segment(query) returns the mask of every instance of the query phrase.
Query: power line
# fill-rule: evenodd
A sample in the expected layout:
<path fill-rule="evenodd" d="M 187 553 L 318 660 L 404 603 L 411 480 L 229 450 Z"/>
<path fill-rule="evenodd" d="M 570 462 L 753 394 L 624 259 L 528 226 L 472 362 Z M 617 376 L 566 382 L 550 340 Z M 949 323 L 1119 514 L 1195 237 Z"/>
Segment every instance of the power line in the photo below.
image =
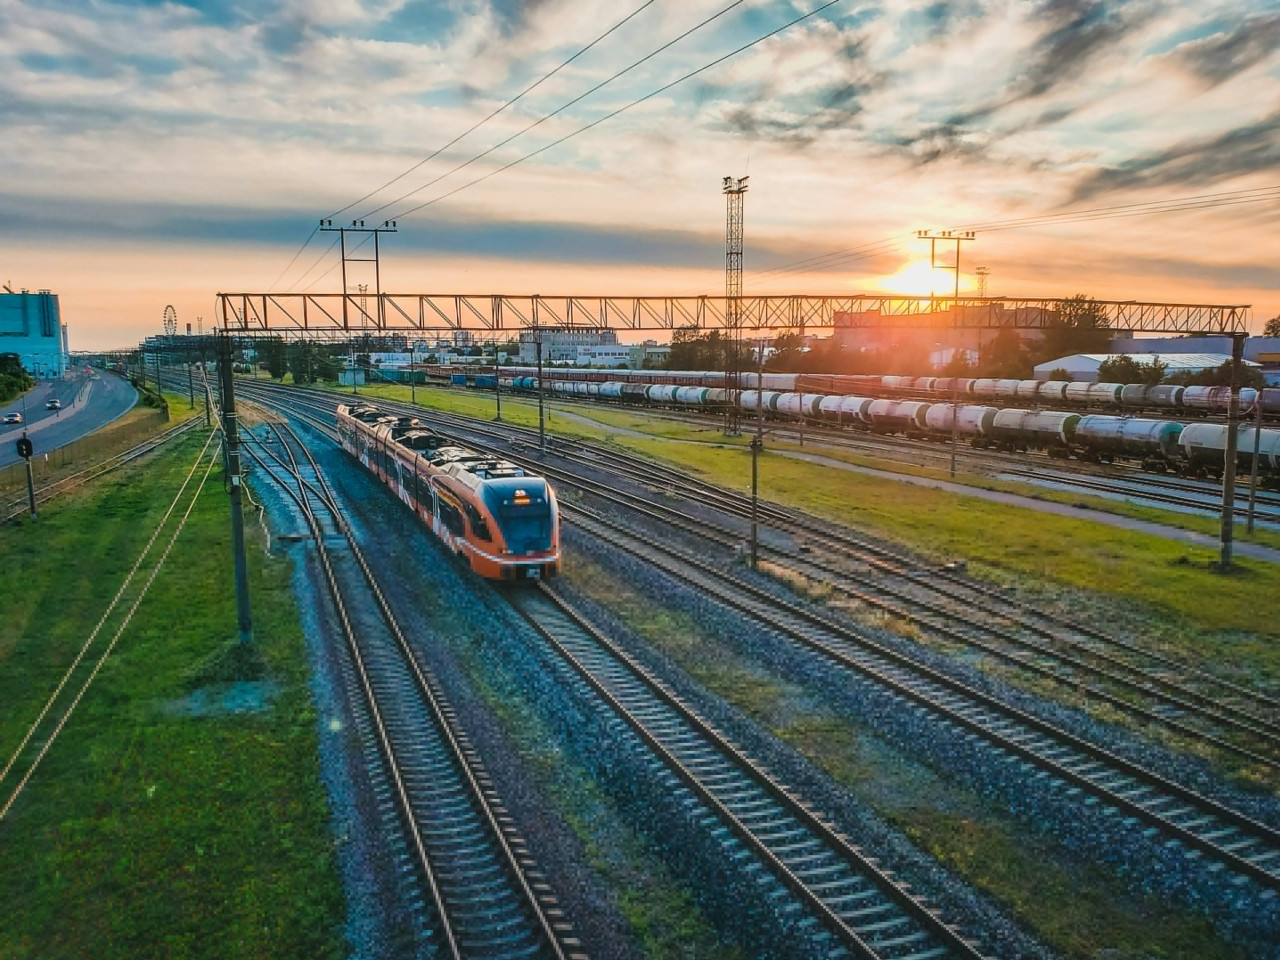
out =
<path fill-rule="evenodd" d="M 560 64 L 450 141 L 387 182 L 329 215 L 328 219 L 335 217 L 363 202 L 417 170 L 500 114 L 590 50 L 655 2 L 657 0 L 647 0 L 640 6 Z M 379 207 L 374 212 L 383 209 Z"/>
<path fill-rule="evenodd" d="M 741 5 L 746 0 L 734 0 L 730 4 L 606 79 L 515 133 L 446 172 L 393 200 L 387 202 L 365 214 L 366 218 L 372 217 L 384 210 L 413 196 L 480 160 L 575 105 L 614 81 L 647 62 L 689 36 Z"/>
<path fill-rule="evenodd" d="M 1085 222 L 1206 209 L 1237 204 L 1280 200 L 1280 184 L 1266 187 L 1136 203 L 1128 203 L 1061 213 L 955 225 L 954 229 L 961 229 L 990 232 L 1055 225 L 1061 223 Z M 871 244 L 812 257 L 779 266 L 752 276 L 753 281 L 773 282 L 782 275 L 799 275 L 818 271 L 844 262 L 864 259 L 878 251 L 864 254 L 856 252 L 884 245 L 888 248 L 897 243 L 900 235 Z"/>
<path fill-rule="evenodd" d="M 329 215 L 327 219 L 331 219 L 372 197 L 424 165 L 500 114 L 590 50 L 655 2 L 657 0 L 646 0 L 639 7 L 571 56 L 450 141 L 437 149 L 425 158 L 377 188 Z M 319 231 L 318 223 L 271 285 L 274 288 L 293 266 Z M 299 283 L 306 277 L 305 273 L 295 283 Z"/>
<path fill-rule="evenodd" d="M 433 199 L 408 209 L 394 218 L 398 220 L 455 195 L 517 165 L 542 154 L 641 104 L 769 39 L 843 1 L 829 0 L 820 6 L 686 74 L 552 142 Z"/>

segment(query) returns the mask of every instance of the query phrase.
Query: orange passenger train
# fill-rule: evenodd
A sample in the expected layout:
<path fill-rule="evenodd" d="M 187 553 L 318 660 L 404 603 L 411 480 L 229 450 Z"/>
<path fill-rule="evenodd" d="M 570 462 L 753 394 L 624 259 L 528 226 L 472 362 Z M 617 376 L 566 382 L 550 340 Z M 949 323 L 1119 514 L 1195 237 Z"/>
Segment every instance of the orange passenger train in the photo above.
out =
<path fill-rule="evenodd" d="M 560 573 L 560 536 L 558 507 L 552 486 L 544 479 L 508 461 L 459 446 L 414 419 L 389 415 L 370 405 L 337 406 L 338 431 L 344 448 L 394 491 L 451 551 L 463 559 L 476 574 L 489 579 L 509 581 L 546 579 Z"/>

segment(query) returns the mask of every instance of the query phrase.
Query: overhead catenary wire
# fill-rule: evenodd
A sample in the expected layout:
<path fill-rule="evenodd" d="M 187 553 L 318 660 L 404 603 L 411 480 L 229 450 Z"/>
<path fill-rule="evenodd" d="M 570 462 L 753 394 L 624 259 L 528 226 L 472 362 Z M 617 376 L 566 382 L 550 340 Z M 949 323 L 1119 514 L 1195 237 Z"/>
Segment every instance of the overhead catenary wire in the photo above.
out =
<path fill-rule="evenodd" d="M 0 812 L 0 820 L 4 819 L 27 785 L 76 709 L 127 628 L 167 560 L 197 503 L 218 458 L 214 456 L 209 458 L 204 475 L 162 553 L 103 653 L 25 773 L 12 792 Z M 208 447 L 207 443 L 200 453 L 202 459 Z"/>
<path fill-rule="evenodd" d="M 4 780 L 31 739 L 89 649 L 93 644 L 108 618 L 115 609 L 177 506 L 213 439 L 217 431 L 212 430 L 165 513 L 158 522 L 149 539 L 117 591 L 62 678 L 13 754 L 0 772 L 0 783 Z"/>
<path fill-rule="evenodd" d="M 380 212 L 417 194 L 482 159 L 579 103 L 590 96 L 743 4 L 747 0 L 734 0 L 726 6 L 612 75 L 594 86 L 489 148 L 397 198 L 381 205 L 366 213 L 365 217 L 372 217 Z"/>
<path fill-rule="evenodd" d="M 399 220 L 457 194 L 544 153 L 662 94 L 680 84 L 713 68 L 730 59 L 842 2 L 842 0 L 828 0 L 815 9 L 792 20 L 679 77 L 538 149 L 513 160 L 469 182 L 427 201 L 410 208 L 393 218 Z"/>
<path fill-rule="evenodd" d="M 331 219 L 364 202 L 415 171 L 489 122 L 578 59 L 654 3 L 657 0 L 646 0 L 641 5 L 583 47 L 464 131 L 401 173 L 369 192 L 328 215 L 327 219 Z M 281 281 L 318 233 L 320 228 L 318 221 L 309 235 L 271 285 L 273 287 Z M 305 278 L 305 274 L 294 283 L 300 283 Z"/>
<path fill-rule="evenodd" d="M 657 0 L 646 0 L 640 6 L 554 68 L 457 136 L 405 170 L 400 174 L 356 200 L 328 215 L 331 219 L 364 202 L 417 170 L 505 111 L 545 82 L 553 77 L 619 29 Z M 365 216 L 369 216 L 384 208 L 380 207 Z M 400 202 L 396 200 L 389 203 Z"/>
<path fill-rule="evenodd" d="M 1128 203 L 1053 214 L 960 224 L 951 229 L 980 231 L 984 233 L 1064 224 L 1192 211 L 1240 204 L 1280 200 L 1280 185 L 1136 203 Z M 866 259 L 866 255 L 857 252 L 876 245 L 868 244 L 863 246 L 814 256 L 751 274 L 752 282 L 773 282 L 785 275 L 795 276 L 817 272 L 843 263 Z M 906 235 L 895 235 L 878 243 L 893 245 Z"/>

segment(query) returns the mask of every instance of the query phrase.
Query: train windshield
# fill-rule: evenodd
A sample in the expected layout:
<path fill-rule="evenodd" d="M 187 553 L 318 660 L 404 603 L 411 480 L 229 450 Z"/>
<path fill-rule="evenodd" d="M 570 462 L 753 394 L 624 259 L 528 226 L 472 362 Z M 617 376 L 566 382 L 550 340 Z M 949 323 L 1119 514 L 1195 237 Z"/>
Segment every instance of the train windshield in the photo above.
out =
<path fill-rule="evenodd" d="M 528 478 L 512 479 L 486 485 L 485 500 L 496 517 L 508 550 L 514 555 L 526 555 L 551 550 L 553 532 L 552 513 L 545 482 Z"/>

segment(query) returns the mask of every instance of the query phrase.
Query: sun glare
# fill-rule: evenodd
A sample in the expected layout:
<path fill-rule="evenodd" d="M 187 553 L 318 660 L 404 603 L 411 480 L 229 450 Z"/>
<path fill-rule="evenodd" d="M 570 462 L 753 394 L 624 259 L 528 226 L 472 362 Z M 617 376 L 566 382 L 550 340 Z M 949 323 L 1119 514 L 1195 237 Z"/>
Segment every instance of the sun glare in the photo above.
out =
<path fill-rule="evenodd" d="M 932 293 L 942 297 L 953 294 L 955 281 L 953 271 L 931 268 L 927 261 L 918 261 L 906 264 L 896 273 L 876 282 L 877 287 L 887 293 L 895 293 L 916 296 L 928 296 Z"/>

